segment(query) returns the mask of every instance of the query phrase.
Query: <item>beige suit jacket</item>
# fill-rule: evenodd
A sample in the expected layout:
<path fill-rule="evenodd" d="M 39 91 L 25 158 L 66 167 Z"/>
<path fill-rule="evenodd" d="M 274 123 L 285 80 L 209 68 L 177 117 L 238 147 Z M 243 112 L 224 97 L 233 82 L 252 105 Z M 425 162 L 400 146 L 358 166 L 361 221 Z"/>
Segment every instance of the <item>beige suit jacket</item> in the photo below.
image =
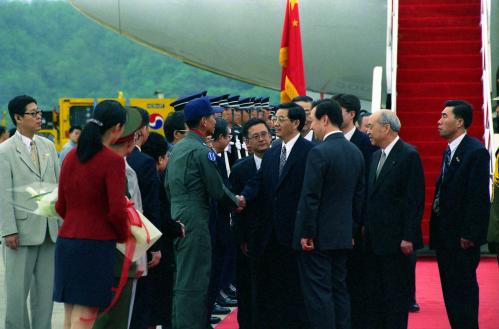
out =
<path fill-rule="evenodd" d="M 22 203 L 19 199 L 27 197 L 21 193 L 15 193 L 8 189 L 38 182 L 52 183 L 57 184 L 59 176 L 60 166 L 56 150 L 52 142 L 42 136 L 35 136 L 34 140 L 37 146 L 40 168 L 40 173 L 31 159 L 31 155 L 18 132 L 0 145 L 0 237 L 18 233 L 19 244 L 23 246 L 43 244 L 48 227 L 51 239 L 55 242 L 58 232 L 60 221 L 59 219 L 41 217 L 16 208 L 12 205 Z"/>

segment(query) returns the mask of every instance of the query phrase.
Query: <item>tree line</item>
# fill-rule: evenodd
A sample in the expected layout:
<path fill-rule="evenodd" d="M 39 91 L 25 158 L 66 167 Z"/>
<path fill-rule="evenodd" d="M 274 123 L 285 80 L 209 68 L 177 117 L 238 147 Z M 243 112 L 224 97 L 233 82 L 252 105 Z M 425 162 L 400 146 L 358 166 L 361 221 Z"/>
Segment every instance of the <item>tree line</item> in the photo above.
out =
<path fill-rule="evenodd" d="M 127 98 L 137 98 L 154 97 L 153 93 L 158 90 L 162 91 L 166 97 L 175 97 L 206 89 L 211 96 L 226 93 L 236 93 L 246 96 L 270 96 L 274 102 L 278 102 L 278 92 L 244 83 L 198 69 L 135 43 L 127 38 L 105 28 L 85 17 L 66 2 L 0 2 L 0 112 L 6 111 L 9 99 L 18 94 L 28 94 L 34 96 L 44 110 L 51 110 L 61 97 L 116 97 L 118 92 L 122 90 Z"/>

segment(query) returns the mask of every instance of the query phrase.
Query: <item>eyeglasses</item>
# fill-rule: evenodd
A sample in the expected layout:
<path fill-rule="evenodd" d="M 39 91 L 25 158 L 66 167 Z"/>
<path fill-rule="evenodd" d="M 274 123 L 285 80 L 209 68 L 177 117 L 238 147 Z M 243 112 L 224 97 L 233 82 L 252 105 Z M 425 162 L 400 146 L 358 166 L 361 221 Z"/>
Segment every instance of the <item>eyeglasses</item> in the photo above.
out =
<path fill-rule="evenodd" d="M 24 115 L 29 115 L 34 118 L 36 118 L 39 114 L 40 116 L 42 115 L 42 111 L 40 110 L 36 110 L 38 111 L 30 112 L 25 112 Z"/>
<path fill-rule="evenodd" d="M 264 139 L 270 134 L 266 131 L 262 131 L 262 132 L 258 134 L 259 133 L 253 134 L 254 135 L 248 137 L 249 140 L 254 140 L 256 141 L 260 139 Z"/>
<path fill-rule="evenodd" d="M 272 122 L 277 122 L 282 123 L 288 120 L 291 120 L 287 117 L 281 116 L 275 116 L 271 118 Z"/>

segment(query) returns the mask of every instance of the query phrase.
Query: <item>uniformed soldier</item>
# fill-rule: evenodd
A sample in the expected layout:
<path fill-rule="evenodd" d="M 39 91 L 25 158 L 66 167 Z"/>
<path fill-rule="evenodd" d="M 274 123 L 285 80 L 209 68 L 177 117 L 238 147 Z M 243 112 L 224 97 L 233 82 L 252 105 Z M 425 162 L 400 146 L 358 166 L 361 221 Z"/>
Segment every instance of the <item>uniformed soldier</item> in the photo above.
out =
<path fill-rule="evenodd" d="M 202 91 L 202 92 L 184 96 L 182 96 L 178 98 L 169 105 L 173 107 L 174 111 L 182 111 L 188 102 L 195 99 L 206 96 L 207 95 L 207 91 Z"/>
<path fill-rule="evenodd" d="M 224 186 L 216 165 L 217 154 L 205 145 L 205 137 L 213 134 L 215 126 L 215 114 L 222 110 L 212 108 L 208 97 L 202 97 L 189 102 L 185 107 L 184 112 L 186 122 L 190 130 L 185 138 L 178 143 L 173 150 L 168 167 L 167 177 L 165 186 L 171 202 L 171 211 L 172 219 L 180 221 L 185 224 L 186 233 L 185 238 L 175 241 L 174 249 L 177 268 L 174 286 L 173 309 L 172 323 L 174 329 L 204 329 L 208 326 L 207 321 L 206 307 L 211 265 L 211 246 L 208 222 L 209 221 L 210 197 L 221 203 L 233 208 L 243 205 L 243 201 L 239 199 Z"/>

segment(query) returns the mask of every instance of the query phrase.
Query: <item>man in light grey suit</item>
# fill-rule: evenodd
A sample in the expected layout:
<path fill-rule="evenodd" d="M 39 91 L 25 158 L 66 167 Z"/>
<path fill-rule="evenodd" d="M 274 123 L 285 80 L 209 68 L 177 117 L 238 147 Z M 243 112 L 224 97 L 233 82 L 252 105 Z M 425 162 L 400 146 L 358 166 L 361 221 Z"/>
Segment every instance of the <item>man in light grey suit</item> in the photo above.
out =
<path fill-rule="evenodd" d="M 44 218 L 13 207 L 12 202 L 15 204 L 21 202 L 19 193 L 14 193 L 8 189 L 38 182 L 57 184 L 59 175 L 59 163 L 56 150 L 52 142 L 35 134 L 41 127 L 41 111 L 38 107 L 36 100 L 29 96 L 24 95 L 13 98 L 8 105 L 9 114 L 18 131 L 12 137 L 0 145 L 0 235 L 3 240 L 2 252 L 5 268 L 6 314 L 3 328 L 14 329 L 51 329 L 51 321 L 53 304 L 52 299 L 54 275 L 54 263 L 55 243 L 59 226 L 58 220 L 54 218 Z M 31 327 L 26 304 L 28 293 L 30 293 Z"/>

